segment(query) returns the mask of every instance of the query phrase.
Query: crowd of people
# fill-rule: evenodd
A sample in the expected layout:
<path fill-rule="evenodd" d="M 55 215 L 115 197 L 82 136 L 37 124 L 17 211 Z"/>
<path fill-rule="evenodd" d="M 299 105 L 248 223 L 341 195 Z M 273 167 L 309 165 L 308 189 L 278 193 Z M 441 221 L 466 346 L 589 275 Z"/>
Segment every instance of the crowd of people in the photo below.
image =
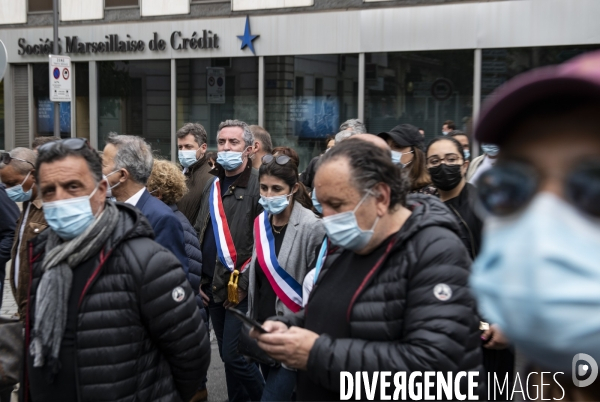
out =
<path fill-rule="evenodd" d="M 186 123 L 177 132 L 178 164 L 154 157 L 150 145 L 140 136 L 110 134 L 102 151 L 93 149 L 85 138 L 37 137 L 31 148 L 18 147 L 2 154 L 0 163 L 0 268 L 9 263 L 9 281 L 25 331 L 19 391 L 22 401 L 201 401 L 207 399 L 207 370 L 210 362 L 209 319 L 224 366 L 229 401 L 339 400 L 341 372 L 478 372 L 480 399 L 487 399 L 487 372 L 512 382 L 518 369 L 535 375 L 526 385 L 549 389 L 546 394 L 573 400 L 594 400 L 599 387 L 580 388 L 570 383 L 573 356 L 583 353 L 599 360 L 600 322 L 595 311 L 600 303 L 600 271 L 597 266 L 600 237 L 600 141 L 595 114 L 600 103 L 600 53 L 591 53 L 562 65 L 529 72 L 502 86 L 485 106 L 473 135 L 460 131 L 452 121 L 443 122 L 442 133 L 425 145 L 424 131 L 408 123 L 372 135 L 359 119 L 346 120 L 302 173 L 297 152 L 290 147 L 275 147 L 267 130 L 235 119 L 223 121 L 215 134 L 217 152 L 208 151 L 208 132 L 198 123 Z M 562 372 L 557 388 L 537 375 L 541 371 Z M 237 317 L 240 312 L 263 326 L 251 329 Z M 516 354 L 528 363 L 515 369 Z M 510 386 L 498 399 L 511 399 Z"/>

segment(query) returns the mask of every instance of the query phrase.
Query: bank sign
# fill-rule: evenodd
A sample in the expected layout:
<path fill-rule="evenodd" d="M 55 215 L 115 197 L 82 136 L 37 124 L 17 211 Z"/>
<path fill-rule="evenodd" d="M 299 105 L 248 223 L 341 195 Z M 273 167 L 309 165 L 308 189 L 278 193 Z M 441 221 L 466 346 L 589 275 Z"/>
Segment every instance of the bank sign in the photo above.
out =
<path fill-rule="evenodd" d="M 157 52 L 169 50 L 178 51 L 183 51 L 187 50 L 198 51 L 216 49 L 220 49 L 221 37 L 210 29 L 201 29 L 186 35 L 184 31 L 177 30 L 173 31 L 167 36 L 162 36 L 157 32 L 153 32 L 150 38 L 135 37 L 134 35 L 113 33 L 104 35 L 101 40 L 90 40 L 78 35 L 68 35 L 58 39 L 59 54 L 73 54 L 88 55 L 97 53 L 101 54 L 112 53 L 141 53 L 146 51 Z M 17 41 L 19 56 L 43 56 L 52 54 L 53 42 L 50 38 L 40 38 L 38 42 L 30 43 L 24 37 L 19 37 Z M 236 38 L 241 41 L 239 49 L 243 51 L 246 47 L 255 55 L 253 41 L 260 36 L 251 34 L 250 29 L 249 17 L 246 17 L 244 27 L 238 28 L 244 32 Z"/>

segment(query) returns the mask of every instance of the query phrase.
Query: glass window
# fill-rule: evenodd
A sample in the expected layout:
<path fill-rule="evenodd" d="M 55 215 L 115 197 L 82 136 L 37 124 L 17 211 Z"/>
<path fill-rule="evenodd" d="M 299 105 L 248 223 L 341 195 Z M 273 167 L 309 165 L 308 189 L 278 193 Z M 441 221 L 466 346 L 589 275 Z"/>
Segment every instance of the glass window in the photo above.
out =
<path fill-rule="evenodd" d="M 4 99 L 4 80 L 0 81 L 0 150 L 3 150 L 5 147 L 5 131 L 4 124 L 5 120 Z"/>
<path fill-rule="evenodd" d="M 304 169 L 312 158 L 322 153 L 326 148 L 325 137 L 338 133 L 340 124 L 351 118 L 357 118 L 358 102 L 358 55 L 308 55 L 306 56 L 287 56 L 265 57 L 265 127 L 271 135 L 274 146 L 290 146 L 298 152 L 300 159 L 300 170 Z"/>
<path fill-rule="evenodd" d="M 42 12 L 53 11 L 53 0 L 28 0 L 28 11 L 31 12 Z"/>
<path fill-rule="evenodd" d="M 376 53 L 366 54 L 365 111 L 365 119 L 369 132 L 376 134 L 390 129 L 399 124 L 407 123 L 424 129 L 427 141 L 441 134 L 444 121 L 451 120 L 455 122 L 457 129 L 465 130 L 472 116 L 473 76 L 474 54 L 472 50 L 393 53 Z"/>
<path fill-rule="evenodd" d="M 188 122 L 197 122 L 203 125 L 207 131 L 209 149 L 216 150 L 216 135 L 219 124 L 223 121 L 229 119 L 238 119 L 250 124 L 258 124 L 258 58 L 220 58 L 216 59 L 183 59 L 177 60 L 177 128 Z"/>
<path fill-rule="evenodd" d="M 104 0 L 105 2 L 105 8 L 118 7 L 135 6 L 139 6 L 139 0 Z"/>
<path fill-rule="evenodd" d="M 170 158 L 171 148 L 171 111 L 170 60 L 147 60 L 143 61 L 107 61 L 98 63 L 98 125 L 99 147 L 103 148 L 105 139 L 110 132 L 141 136 L 145 138 L 156 152 L 166 158 Z"/>
<path fill-rule="evenodd" d="M 75 71 L 75 84 L 76 120 L 76 136 L 89 139 L 90 126 L 89 117 L 89 63 L 85 62 L 74 63 Z"/>
<path fill-rule="evenodd" d="M 33 84 L 34 114 L 36 117 L 33 122 L 33 131 L 35 136 L 54 136 L 54 103 L 49 100 L 49 67 L 48 63 L 33 64 Z M 71 102 L 60 102 L 60 134 L 61 138 L 67 138 L 71 136 Z"/>
<path fill-rule="evenodd" d="M 583 53 L 595 50 L 600 49 L 598 45 L 580 46 L 543 47 L 523 48 L 487 49 L 482 50 L 482 70 L 481 93 L 482 100 L 488 98 L 495 89 L 517 75 L 526 71 L 539 67 L 550 65 L 559 64 Z"/>

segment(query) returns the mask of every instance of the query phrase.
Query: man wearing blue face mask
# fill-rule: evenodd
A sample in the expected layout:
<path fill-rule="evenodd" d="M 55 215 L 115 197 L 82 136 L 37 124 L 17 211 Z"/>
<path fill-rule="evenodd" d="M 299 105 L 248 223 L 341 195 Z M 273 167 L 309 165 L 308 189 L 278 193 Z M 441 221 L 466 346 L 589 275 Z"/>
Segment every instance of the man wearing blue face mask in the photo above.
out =
<path fill-rule="evenodd" d="M 238 341 L 242 323 L 226 309 L 233 307 L 245 313 L 248 308 L 248 267 L 254 243 L 253 230 L 253 221 L 263 210 L 259 203 L 260 194 L 258 180 L 258 171 L 252 167 L 252 161 L 248 158 L 254 146 L 254 137 L 248 125 L 244 122 L 236 120 L 226 120 L 219 125 L 217 136 L 218 153 L 215 168 L 210 173 L 216 175 L 204 189 L 195 228 L 198 233 L 203 255 L 203 267 L 202 290 L 209 298 L 208 307 L 218 343 L 220 354 L 225 366 L 228 395 L 230 401 L 260 400 L 265 382 L 256 366 L 247 362 L 237 349 Z"/>
<path fill-rule="evenodd" d="M 199 212 L 202 195 L 207 183 L 211 180 L 212 176 L 209 172 L 212 168 L 205 157 L 207 149 L 207 133 L 203 126 L 197 123 L 186 123 L 177 131 L 178 157 L 180 163 L 184 168 L 183 172 L 186 178 L 186 184 L 189 192 L 176 204 L 178 208 L 192 224 L 196 221 Z"/>
<path fill-rule="evenodd" d="M 260 346 L 275 359 L 298 371 L 297 384 L 297 400 L 340 400 L 340 372 L 477 371 L 480 381 L 479 394 L 483 389 L 483 373 L 478 335 L 478 322 L 474 301 L 467 286 L 471 261 L 458 235 L 460 230 L 450 211 L 436 198 L 419 194 L 407 196 L 409 185 L 399 166 L 393 163 L 389 153 L 368 142 L 349 139 L 336 146 L 321 159 L 314 181 L 318 199 L 323 209 L 323 223 L 328 239 L 325 251 L 318 254 L 316 266 L 316 281 L 305 308 L 297 313 L 273 317 L 262 325 L 269 333 L 259 334 L 253 329 L 251 335 L 257 338 Z"/>
<path fill-rule="evenodd" d="M 10 273 L 10 280 L 11 288 L 17 304 L 20 318 L 24 320 L 27 303 L 27 290 L 29 285 L 30 273 L 27 243 L 40 234 L 47 226 L 42 207 L 42 203 L 39 197 L 38 187 L 35 181 L 35 165 L 37 157 L 35 152 L 27 148 L 18 147 L 7 153 L 1 154 L 2 162 L 0 166 L 0 178 L 7 188 L 7 194 L 10 199 L 16 202 L 22 202 L 22 212 L 17 224 L 11 253 L 12 259 Z"/>
<path fill-rule="evenodd" d="M 467 181 L 471 184 L 476 185 L 480 175 L 495 165 L 500 150 L 499 146 L 495 144 L 483 143 L 481 147 L 483 154 L 472 160 L 468 170 L 466 176 Z"/>
<path fill-rule="evenodd" d="M 543 68 L 522 75 L 505 84 L 484 107 L 474 135 L 480 142 L 500 145 L 501 149 L 496 165 L 481 175 L 477 184 L 482 207 L 489 215 L 485 223 L 482 250 L 473 267 L 471 283 L 483 315 L 496 323 L 521 353 L 537 366 L 537 371 L 561 371 L 568 377 L 558 385 L 548 386 L 558 391 L 556 399 L 571 400 L 597 400 L 600 389 L 597 379 L 597 364 L 600 360 L 600 271 L 598 267 L 600 238 L 600 131 L 597 125 L 597 112 L 600 105 L 600 53 L 594 52 L 579 57 L 562 65 Z M 545 381 L 538 378 L 533 382 L 539 384 Z M 591 372 L 586 379 L 585 368 Z"/>
<path fill-rule="evenodd" d="M 97 152 L 88 147 L 86 139 L 72 138 L 39 146 L 36 174 L 48 228 L 30 243 L 31 277 L 26 322 L 21 398 L 33 402 L 96 400 L 100 397 L 107 400 L 159 399 L 173 401 L 189 401 L 209 365 L 210 348 L 208 335 L 197 308 L 195 297 L 177 258 L 153 240 L 153 231 L 147 219 L 135 207 L 122 203 L 115 203 L 106 199 L 107 180 L 102 178 L 101 160 Z"/>

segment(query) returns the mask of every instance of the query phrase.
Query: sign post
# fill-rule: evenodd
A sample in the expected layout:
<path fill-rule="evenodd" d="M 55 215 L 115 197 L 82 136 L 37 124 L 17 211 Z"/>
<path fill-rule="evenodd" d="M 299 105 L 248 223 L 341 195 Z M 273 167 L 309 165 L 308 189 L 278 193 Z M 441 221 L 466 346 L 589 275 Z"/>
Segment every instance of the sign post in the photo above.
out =
<path fill-rule="evenodd" d="M 54 105 L 54 136 L 61 138 L 60 137 L 60 105 L 58 100 L 52 98 L 53 90 L 52 79 L 53 75 L 52 60 L 52 55 L 50 55 L 50 100 L 57 102 Z M 53 0 L 53 35 L 54 39 L 53 44 L 53 55 L 59 55 L 58 36 L 58 14 L 59 0 Z M 70 59 L 69 61 L 69 69 L 70 67 Z"/>
<path fill-rule="evenodd" d="M 65 56 L 49 55 L 49 75 L 50 101 L 55 102 L 55 111 L 59 105 L 58 102 L 71 102 L 72 98 L 71 79 L 71 61 L 70 57 Z"/>

